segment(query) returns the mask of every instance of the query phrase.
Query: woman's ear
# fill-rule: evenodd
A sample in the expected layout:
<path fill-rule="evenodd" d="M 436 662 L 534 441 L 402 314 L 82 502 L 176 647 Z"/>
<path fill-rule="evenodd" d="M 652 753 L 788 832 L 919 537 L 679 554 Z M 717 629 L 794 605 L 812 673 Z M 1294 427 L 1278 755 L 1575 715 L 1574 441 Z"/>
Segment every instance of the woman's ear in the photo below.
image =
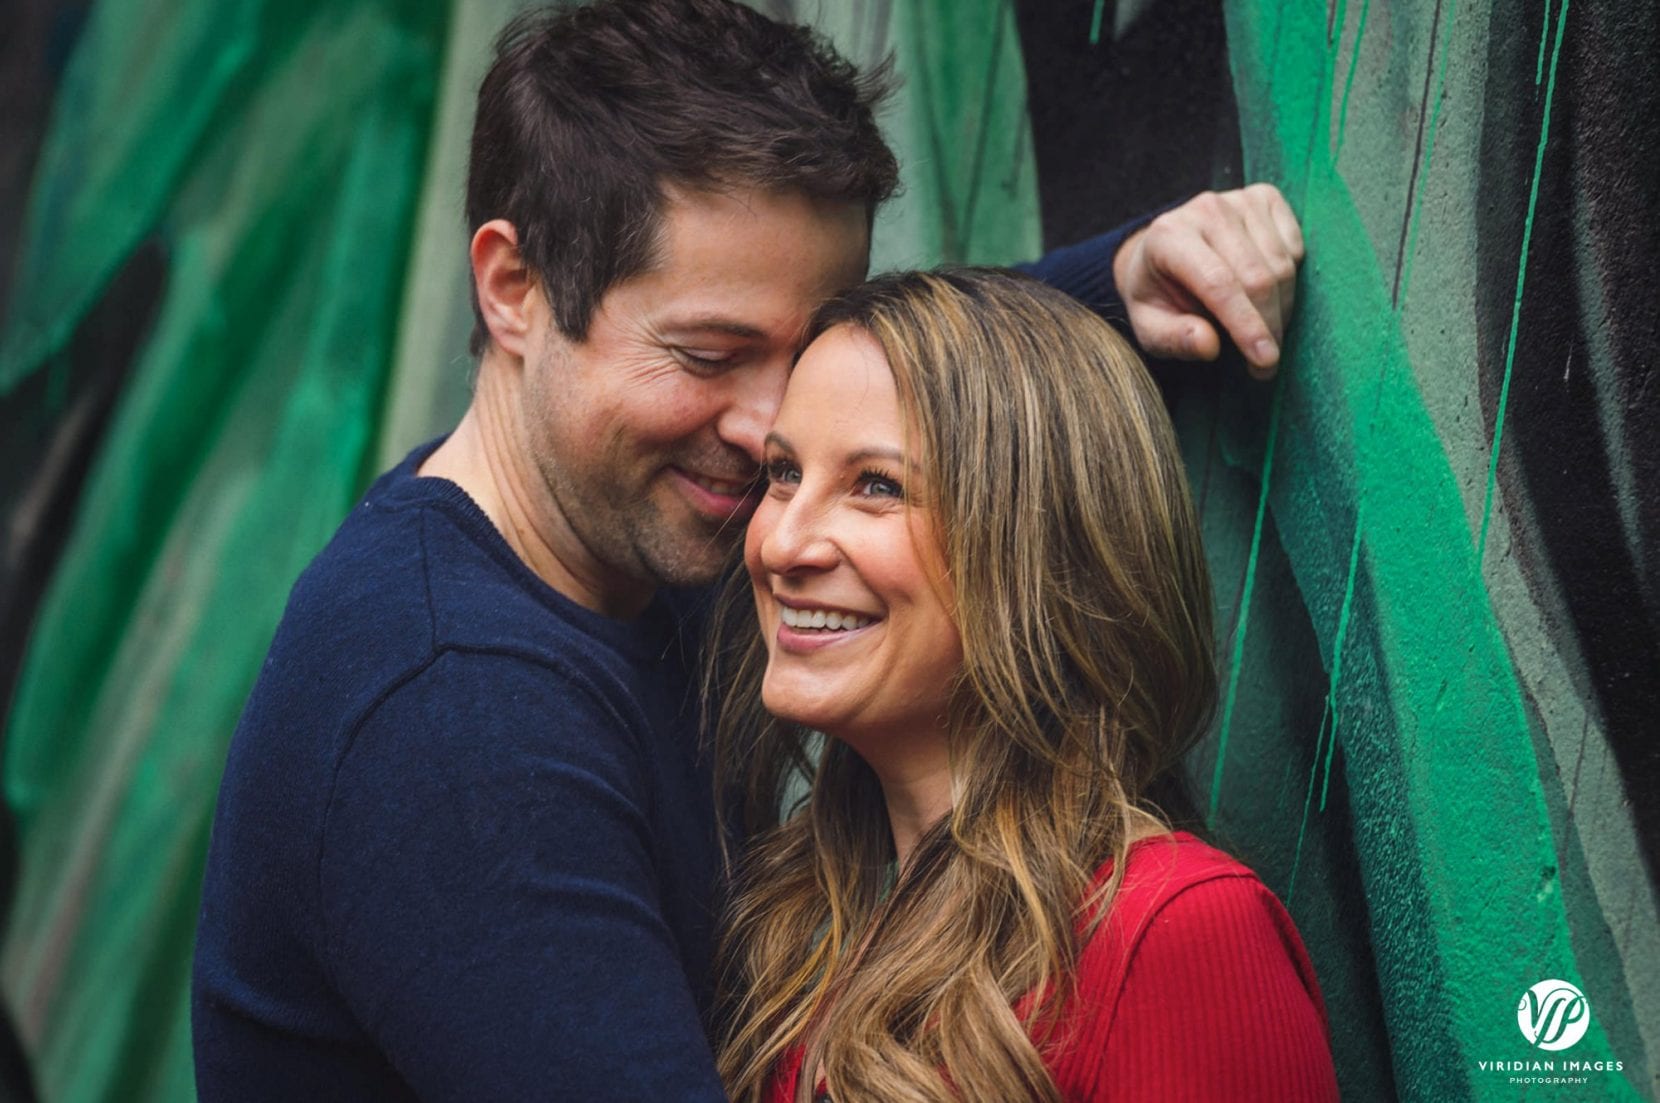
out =
<path fill-rule="evenodd" d="M 515 358 L 524 358 L 541 291 L 539 282 L 520 254 L 515 227 L 505 219 L 495 219 L 482 224 L 472 237 L 469 253 L 480 315 L 494 345 Z"/>

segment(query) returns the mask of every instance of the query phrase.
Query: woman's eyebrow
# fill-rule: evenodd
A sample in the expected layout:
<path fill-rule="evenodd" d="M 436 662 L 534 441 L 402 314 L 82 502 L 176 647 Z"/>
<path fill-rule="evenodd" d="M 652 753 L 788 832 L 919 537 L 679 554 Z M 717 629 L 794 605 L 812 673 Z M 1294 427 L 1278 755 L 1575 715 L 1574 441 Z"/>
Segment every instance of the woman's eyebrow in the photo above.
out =
<path fill-rule="evenodd" d="M 898 448 L 870 445 L 855 450 L 844 455 L 841 462 L 845 465 L 851 465 L 874 459 L 886 460 L 895 464 L 904 464 L 904 455 Z M 785 437 L 776 431 L 770 431 L 764 439 L 764 446 L 775 447 L 784 452 L 794 453 L 795 449 Z"/>
<path fill-rule="evenodd" d="M 867 446 L 848 454 L 844 461 L 850 464 L 871 459 L 884 459 L 896 464 L 904 463 L 903 453 L 897 449 L 889 447 L 883 447 Z"/>

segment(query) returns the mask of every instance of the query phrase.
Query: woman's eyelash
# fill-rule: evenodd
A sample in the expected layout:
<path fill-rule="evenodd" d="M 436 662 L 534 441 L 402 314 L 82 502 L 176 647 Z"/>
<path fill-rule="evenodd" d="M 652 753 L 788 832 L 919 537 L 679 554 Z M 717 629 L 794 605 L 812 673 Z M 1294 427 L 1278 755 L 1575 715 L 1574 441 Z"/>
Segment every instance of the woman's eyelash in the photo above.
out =
<path fill-rule="evenodd" d="M 864 468 L 859 473 L 855 484 L 862 488 L 875 484 L 885 484 L 888 493 L 876 495 L 898 498 L 903 497 L 905 492 L 902 484 L 892 474 L 877 468 Z M 784 459 L 774 459 L 763 463 L 762 468 L 763 476 L 769 484 L 795 481 L 799 476 L 799 471 L 791 461 Z"/>
<path fill-rule="evenodd" d="M 904 493 L 904 488 L 897 478 L 886 472 L 876 468 L 866 468 L 860 472 L 859 480 L 861 483 L 874 482 L 886 483 L 892 487 L 894 497 L 901 497 Z"/>

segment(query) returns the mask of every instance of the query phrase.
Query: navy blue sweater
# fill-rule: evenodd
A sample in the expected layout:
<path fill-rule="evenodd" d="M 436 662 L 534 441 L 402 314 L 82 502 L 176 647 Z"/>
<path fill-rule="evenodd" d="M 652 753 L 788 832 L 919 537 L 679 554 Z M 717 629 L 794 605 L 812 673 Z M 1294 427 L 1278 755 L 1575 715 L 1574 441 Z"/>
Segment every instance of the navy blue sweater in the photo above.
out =
<path fill-rule="evenodd" d="M 430 445 L 381 478 L 299 582 L 231 746 L 214 827 L 198 935 L 192 1009 L 201 1100 L 722 1099 L 698 1013 L 705 1000 L 717 852 L 711 826 L 709 778 L 698 762 L 686 647 L 670 602 L 661 598 L 636 622 L 610 620 L 567 601 L 530 572 L 459 486 L 412 474 Z"/>
<path fill-rule="evenodd" d="M 208 858 L 191 996 L 200 1100 L 723 1100 L 700 1019 L 707 1005 L 717 856 L 707 764 L 699 762 L 693 695 L 696 627 L 664 596 L 633 622 L 613 621 L 569 602 L 528 571 L 473 501 L 455 483 L 413 475 L 430 444 L 380 479 L 297 584 L 230 748 Z M 1029 270 L 1121 322 L 1109 271 L 1122 230 L 1050 255 Z"/>

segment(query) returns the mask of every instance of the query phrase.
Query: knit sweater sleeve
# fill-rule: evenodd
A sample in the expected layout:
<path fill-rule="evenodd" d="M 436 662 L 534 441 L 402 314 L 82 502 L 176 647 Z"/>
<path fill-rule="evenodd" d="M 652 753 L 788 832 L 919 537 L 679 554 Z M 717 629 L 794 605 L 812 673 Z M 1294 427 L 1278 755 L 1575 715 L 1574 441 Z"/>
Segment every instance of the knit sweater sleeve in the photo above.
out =
<path fill-rule="evenodd" d="M 1069 1054 L 1069 1059 L 1094 1068 L 1076 1069 L 1088 1100 L 1206 1101 L 1215 1100 L 1325 1103 L 1338 1098 L 1324 1005 L 1304 947 L 1281 903 L 1242 866 L 1237 874 L 1222 874 L 1184 886 L 1164 899 L 1132 936 L 1128 959 L 1084 956 L 1085 988 L 1111 973 L 1117 992 L 1098 990 L 1095 1027 L 1092 1043 Z"/>
<path fill-rule="evenodd" d="M 1125 241 L 1160 215 L 1186 202 L 1189 197 L 1184 198 L 1140 215 L 1115 228 L 1072 244 L 1052 249 L 1036 260 L 1014 266 L 1016 270 L 1032 276 L 1073 297 L 1111 323 L 1134 343 L 1134 338 L 1123 299 L 1116 285 L 1113 264 L 1119 250 Z"/>
<path fill-rule="evenodd" d="M 1016 270 L 1032 276 L 1073 297 L 1130 336 L 1129 324 L 1125 306 L 1114 281 L 1113 260 L 1126 239 L 1159 213 L 1154 212 L 1114 229 L 1076 243 L 1051 250 L 1037 260 L 1015 266 Z"/>
<path fill-rule="evenodd" d="M 641 775 L 625 702 L 614 701 L 576 671 L 499 653 L 446 652 L 379 703 L 359 727 L 337 770 L 323 837 L 318 873 L 326 923 L 326 958 L 334 985 L 398 1076 L 424 1101 L 542 1098 L 724 1100 L 674 937 L 663 916 L 653 846 L 644 823 L 652 793 Z"/>

